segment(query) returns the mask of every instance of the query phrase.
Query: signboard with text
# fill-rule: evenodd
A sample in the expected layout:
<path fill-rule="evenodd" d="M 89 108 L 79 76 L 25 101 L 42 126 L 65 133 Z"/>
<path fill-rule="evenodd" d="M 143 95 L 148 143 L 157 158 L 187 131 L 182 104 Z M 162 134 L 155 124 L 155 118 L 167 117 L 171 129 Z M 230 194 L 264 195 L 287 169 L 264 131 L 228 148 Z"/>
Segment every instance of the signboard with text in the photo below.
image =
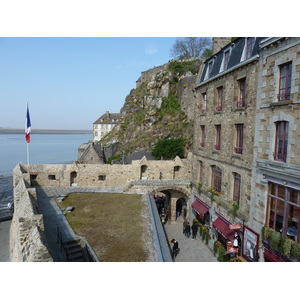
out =
<path fill-rule="evenodd" d="M 240 228 L 242 227 L 241 224 L 231 224 L 230 226 L 229 224 L 229 229 L 234 230 L 242 229 Z"/>

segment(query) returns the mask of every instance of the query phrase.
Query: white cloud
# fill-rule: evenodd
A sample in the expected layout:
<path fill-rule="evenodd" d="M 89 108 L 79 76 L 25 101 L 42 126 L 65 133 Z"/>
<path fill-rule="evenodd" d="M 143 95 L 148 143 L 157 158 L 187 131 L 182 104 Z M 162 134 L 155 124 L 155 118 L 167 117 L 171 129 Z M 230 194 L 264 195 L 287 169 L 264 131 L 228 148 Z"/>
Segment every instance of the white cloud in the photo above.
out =
<path fill-rule="evenodd" d="M 156 48 L 153 46 L 149 46 L 145 51 L 145 53 L 150 55 L 154 54 L 158 52 L 157 48 Z"/>

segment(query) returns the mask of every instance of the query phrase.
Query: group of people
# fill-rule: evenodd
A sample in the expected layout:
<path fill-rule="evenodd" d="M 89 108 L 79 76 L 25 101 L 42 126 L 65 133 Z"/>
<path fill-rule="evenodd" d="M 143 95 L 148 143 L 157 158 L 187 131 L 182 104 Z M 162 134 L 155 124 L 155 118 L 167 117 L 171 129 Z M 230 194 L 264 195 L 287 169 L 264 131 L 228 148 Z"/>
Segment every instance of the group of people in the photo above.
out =
<path fill-rule="evenodd" d="M 168 207 L 167 202 L 165 197 L 155 196 L 154 194 L 154 199 L 157 207 L 160 218 L 163 224 L 165 224 L 167 222 L 168 218 Z"/>
<path fill-rule="evenodd" d="M 196 239 L 197 234 L 198 230 L 198 226 L 199 227 L 197 223 L 195 222 L 193 222 L 192 226 L 190 226 L 189 221 L 185 220 L 184 219 L 183 226 L 183 233 L 188 239 L 190 236 L 192 231 L 192 238 L 193 240 Z"/>

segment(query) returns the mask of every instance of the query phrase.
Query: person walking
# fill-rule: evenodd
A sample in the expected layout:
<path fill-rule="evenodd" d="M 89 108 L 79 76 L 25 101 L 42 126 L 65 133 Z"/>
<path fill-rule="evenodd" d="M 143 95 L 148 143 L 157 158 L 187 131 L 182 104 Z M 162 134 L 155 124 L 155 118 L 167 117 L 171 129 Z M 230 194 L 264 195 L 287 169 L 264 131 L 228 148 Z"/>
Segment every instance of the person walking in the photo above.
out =
<path fill-rule="evenodd" d="M 179 252 L 180 251 L 178 243 L 175 239 L 171 239 L 170 242 L 173 243 L 172 256 L 172 258 L 175 262 L 175 259 Z"/>
<path fill-rule="evenodd" d="M 189 222 L 185 219 L 183 222 L 183 234 L 185 234 L 185 230 L 186 226 L 188 223 Z"/>
<path fill-rule="evenodd" d="M 198 225 L 194 222 L 192 226 L 192 239 L 196 239 L 196 237 L 198 230 Z"/>
<path fill-rule="evenodd" d="M 189 222 L 187 222 L 187 224 L 185 228 L 185 234 L 187 238 L 189 238 L 191 233 L 191 228 L 189 224 Z"/>

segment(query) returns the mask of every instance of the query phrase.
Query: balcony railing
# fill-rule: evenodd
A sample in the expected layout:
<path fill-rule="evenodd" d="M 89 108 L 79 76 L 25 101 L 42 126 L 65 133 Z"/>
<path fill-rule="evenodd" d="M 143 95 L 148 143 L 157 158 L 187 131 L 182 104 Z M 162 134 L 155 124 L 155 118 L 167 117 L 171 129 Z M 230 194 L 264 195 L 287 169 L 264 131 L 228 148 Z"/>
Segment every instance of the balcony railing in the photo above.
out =
<path fill-rule="evenodd" d="M 282 94 L 277 94 L 277 97 L 278 101 L 285 101 L 290 100 L 290 93 L 284 93 Z"/>
<path fill-rule="evenodd" d="M 234 148 L 235 152 L 235 153 L 240 154 L 242 154 L 243 150 L 243 148 L 241 147 L 236 147 Z"/>
<path fill-rule="evenodd" d="M 237 108 L 244 108 L 245 106 L 245 101 L 243 100 L 239 100 L 241 101 L 237 101 Z"/>

